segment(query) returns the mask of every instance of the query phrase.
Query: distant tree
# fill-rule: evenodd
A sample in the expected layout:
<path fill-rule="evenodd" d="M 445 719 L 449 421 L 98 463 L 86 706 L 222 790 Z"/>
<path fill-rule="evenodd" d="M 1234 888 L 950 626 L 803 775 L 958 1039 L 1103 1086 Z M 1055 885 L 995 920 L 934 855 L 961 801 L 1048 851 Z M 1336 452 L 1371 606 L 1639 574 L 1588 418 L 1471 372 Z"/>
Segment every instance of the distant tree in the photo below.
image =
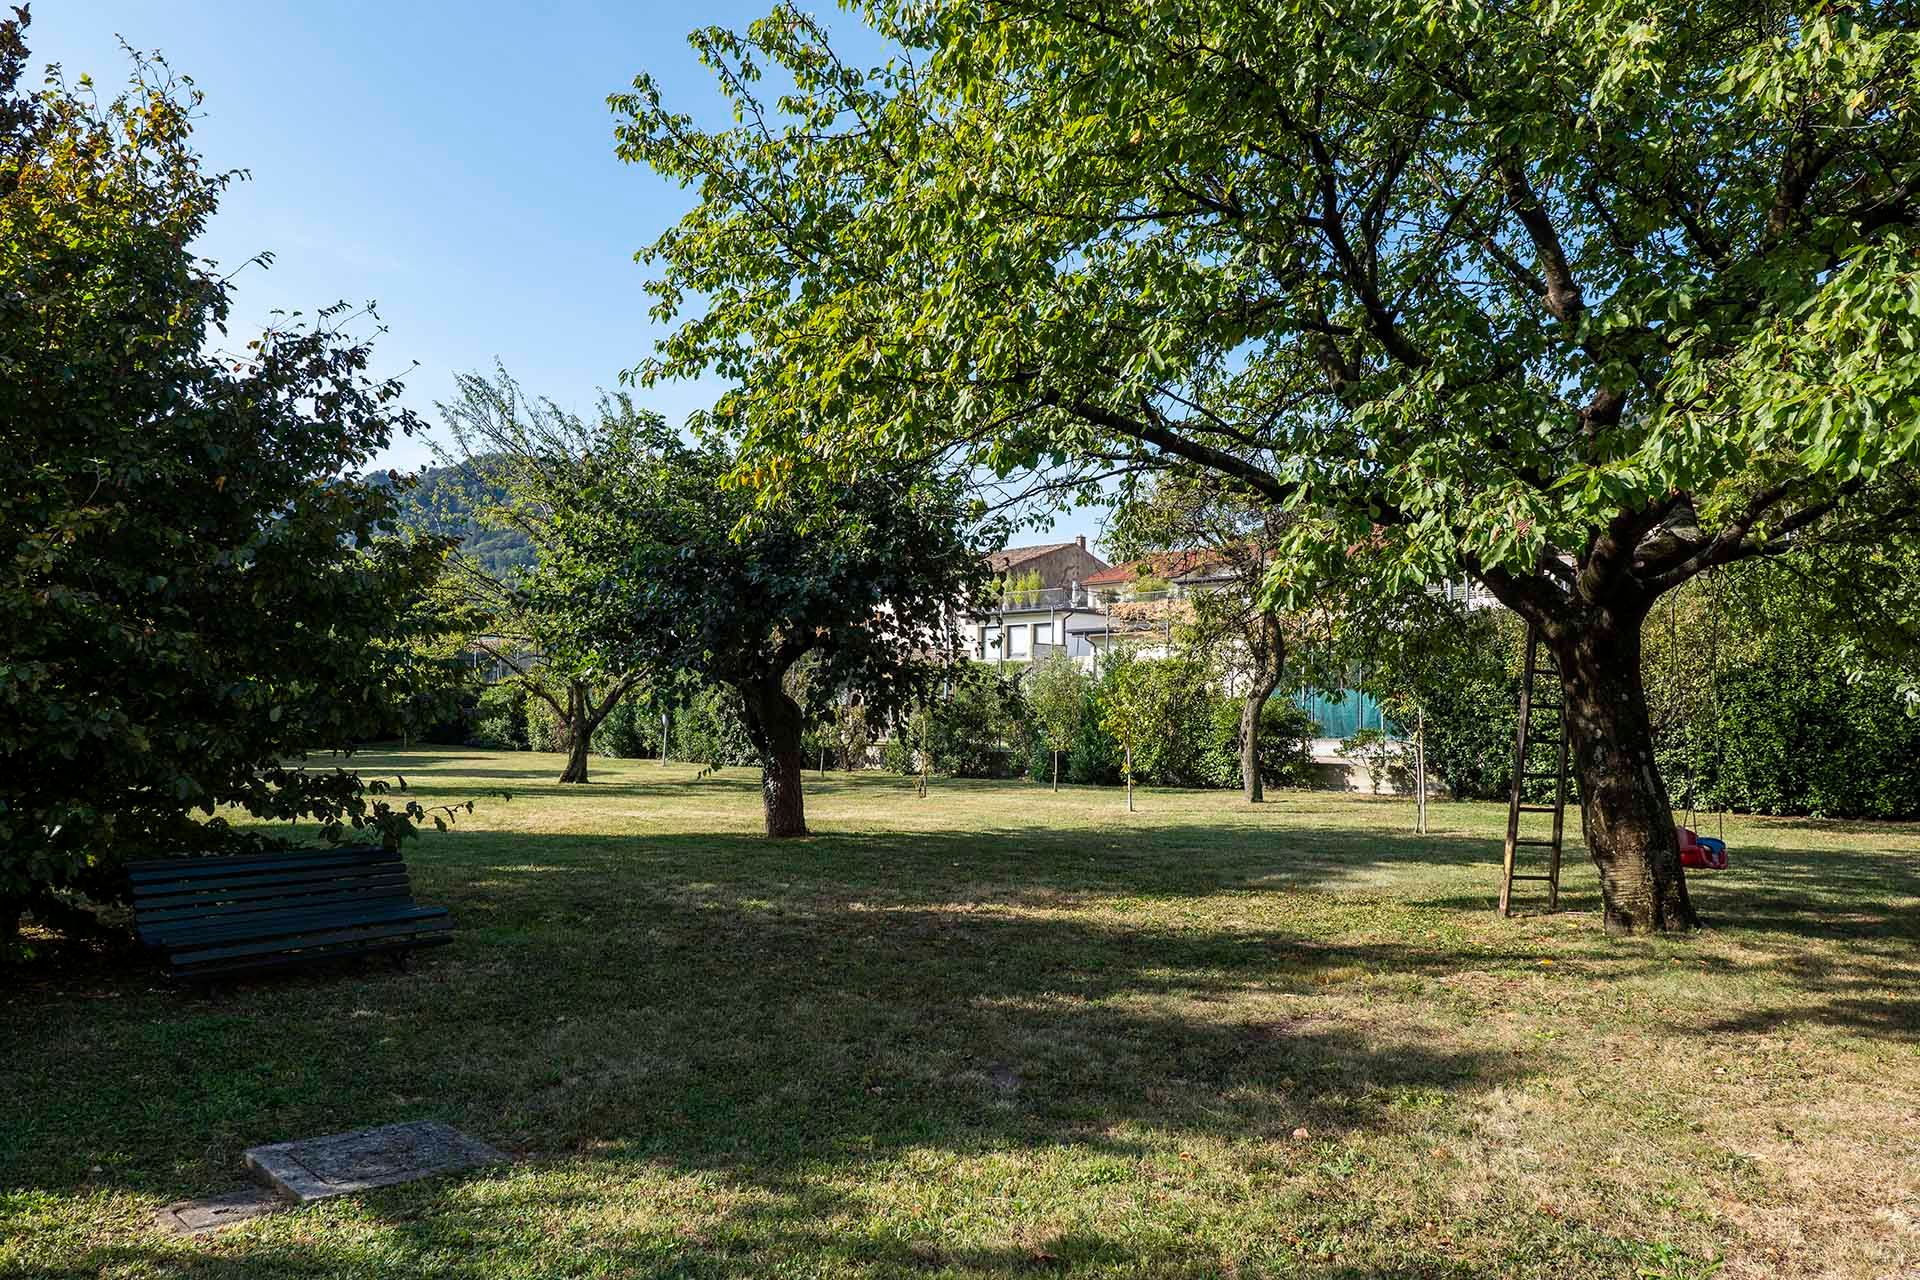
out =
<path fill-rule="evenodd" d="M 1033 668 L 1027 680 L 1027 697 L 1037 724 L 1052 756 L 1052 790 L 1058 791 L 1061 753 L 1070 748 L 1080 733 L 1085 716 L 1091 682 L 1075 663 L 1063 654 L 1057 654 Z"/>
<path fill-rule="evenodd" d="M 490 459 L 478 458 L 424 469 L 412 484 L 398 490 L 398 519 L 401 527 L 456 541 L 463 556 L 497 579 L 532 567 L 537 556 L 532 541 L 518 527 L 493 525 L 482 519 L 483 513 L 508 501 L 503 487 L 490 481 Z"/>
<path fill-rule="evenodd" d="M 624 651 L 651 665 L 724 683 L 740 695 L 748 733 L 762 766 L 766 832 L 775 837 L 806 835 L 801 773 L 803 732 L 843 690 L 855 690 L 872 717 L 906 706 L 959 647 L 952 618 L 986 587 L 985 559 L 965 535 L 957 487 L 919 473 L 874 471 L 853 482 L 797 491 L 779 508 L 760 507 L 751 491 L 729 481 L 739 460 L 731 447 L 715 438 L 693 444 L 652 417 L 633 421 L 636 461 L 611 471 L 550 517 L 565 553 L 555 558 L 555 587 L 621 636 Z M 816 655 L 808 680 L 788 680 L 807 655 Z"/>
<path fill-rule="evenodd" d="M 553 714 L 560 748 L 567 756 L 559 782 L 586 784 L 593 733 L 620 702 L 644 682 L 650 673 L 619 619 L 605 612 L 594 583 L 625 568 L 615 543 L 593 544 L 605 558 L 593 562 L 585 544 L 561 535 L 565 515 L 576 503 L 593 501 L 609 475 L 648 464 L 645 448 L 660 425 L 660 418 L 637 409 L 627 395 L 603 395 L 591 419 L 569 413 L 547 399 L 527 395 L 502 367 L 491 376 L 457 374 L 455 399 L 437 406 L 453 440 L 446 460 L 460 492 L 475 499 L 467 514 L 480 528 L 513 532 L 531 554 L 506 564 L 487 564 L 468 546 L 454 552 L 446 584 L 471 646 L 502 666 Z"/>
<path fill-rule="evenodd" d="M 1200 468 L 1184 468 L 1163 472 L 1130 496 L 1119 509 L 1112 537 L 1122 554 L 1140 556 L 1169 551 L 1194 553 L 1222 583 L 1192 593 L 1182 638 L 1222 674 L 1241 700 L 1239 743 L 1243 797 L 1250 804 L 1264 801 L 1260 738 L 1264 707 L 1280 688 L 1297 689 L 1325 677 L 1333 628 L 1328 605 L 1285 610 L 1266 591 L 1281 539 L 1293 513 L 1255 499 L 1244 489 Z"/>
<path fill-rule="evenodd" d="M 1121 770 L 1126 790 L 1126 808 L 1130 813 L 1134 808 L 1134 782 L 1136 775 L 1136 757 L 1162 722 L 1165 708 L 1163 693 L 1152 666 L 1123 647 L 1109 655 L 1103 678 L 1100 711 L 1100 724 L 1122 749 Z"/>
<path fill-rule="evenodd" d="M 0 936 L 13 934 L 23 909 L 55 913 L 71 891 L 107 900 L 124 894 L 123 860 L 134 856 L 258 847 L 271 837 L 237 830 L 220 814 L 232 805 L 259 819 L 314 819 L 327 839 L 360 828 L 395 843 L 427 814 L 417 803 L 397 807 L 350 769 L 309 769 L 306 755 L 404 726 L 445 674 L 410 643 L 433 622 L 421 604 L 441 558 L 439 543 L 392 538 L 393 495 L 362 472 L 381 448 L 417 424 L 396 402 L 398 384 L 368 377 L 369 346 L 342 333 L 352 317 L 337 308 L 253 339 L 239 354 L 218 349 L 229 308 L 228 274 L 192 253 L 233 174 L 207 173 L 191 144 L 198 94 L 157 58 L 136 60 L 126 91 L 102 104 L 88 85 L 26 89 L 25 10 L 0 22 L 0 547 Z"/>

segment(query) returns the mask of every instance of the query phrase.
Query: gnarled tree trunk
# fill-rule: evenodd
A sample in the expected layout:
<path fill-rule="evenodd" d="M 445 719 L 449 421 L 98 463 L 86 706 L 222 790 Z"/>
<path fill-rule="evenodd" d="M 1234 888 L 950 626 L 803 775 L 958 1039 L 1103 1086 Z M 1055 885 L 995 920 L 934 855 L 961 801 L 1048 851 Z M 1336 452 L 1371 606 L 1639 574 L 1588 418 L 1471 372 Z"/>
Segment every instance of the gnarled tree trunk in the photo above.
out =
<path fill-rule="evenodd" d="M 1653 735 L 1641 672 L 1641 647 L 1644 612 L 1626 608 L 1595 610 L 1547 635 L 1560 667 L 1573 762 L 1580 785 L 1585 840 L 1601 877 L 1606 930 L 1615 935 L 1690 930 L 1699 924 L 1688 895 L 1668 793 L 1655 763 Z"/>
<path fill-rule="evenodd" d="M 589 724 L 588 709 L 588 690 L 583 682 L 575 681 L 569 683 L 567 710 L 562 726 L 568 760 L 558 782 L 565 784 L 584 784 L 588 782 L 588 755 L 592 730 Z"/>
<path fill-rule="evenodd" d="M 805 716 L 776 678 L 739 685 L 747 731 L 762 765 L 766 832 L 771 838 L 809 835 L 805 820 L 802 784 L 802 735 Z"/>

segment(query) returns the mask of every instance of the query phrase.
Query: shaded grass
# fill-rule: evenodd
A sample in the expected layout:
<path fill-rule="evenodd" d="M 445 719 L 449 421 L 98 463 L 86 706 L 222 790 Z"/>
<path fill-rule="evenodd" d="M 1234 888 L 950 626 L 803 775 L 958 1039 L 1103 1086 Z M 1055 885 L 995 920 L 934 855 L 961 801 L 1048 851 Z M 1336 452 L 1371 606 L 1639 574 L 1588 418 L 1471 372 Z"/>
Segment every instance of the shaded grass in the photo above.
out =
<path fill-rule="evenodd" d="M 1697 941 L 1610 943 L 1600 932 L 1591 866 L 1570 859 L 1561 915 L 1496 919 L 1498 806 L 1440 805 L 1424 838 L 1401 803 L 1292 793 L 1256 810 L 1223 793 L 1143 792 L 1131 816 L 1113 790 L 938 782 L 928 798 L 884 775 L 808 776 L 814 839 L 776 844 L 760 838 L 756 776 L 607 761 L 587 789 L 553 786 L 553 756 L 413 753 L 372 758 L 429 801 L 514 791 L 409 852 L 420 898 L 453 908 L 461 939 L 402 976 L 370 965 L 200 994 L 165 991 L 136 959 L 53 945 L 0 1005 L 7 1111 L 0 1123 L 0 1275 L 829 1276 L 1078 1274 L 1109 1276 L 1900 1276 L 1920 1266 L 1920 829 L 1730 821 L 1737 871 L 1699 882 L 1696 898 L 1718 927 Z M 146 1225 L 156 1205 L 233 1186 L 243 1146 L 411 1118 L 443 1118 L 517 1154 L 514 1169 L 365 1195 L 249 1223 L 207 1240 L 171 1241 Z"/>

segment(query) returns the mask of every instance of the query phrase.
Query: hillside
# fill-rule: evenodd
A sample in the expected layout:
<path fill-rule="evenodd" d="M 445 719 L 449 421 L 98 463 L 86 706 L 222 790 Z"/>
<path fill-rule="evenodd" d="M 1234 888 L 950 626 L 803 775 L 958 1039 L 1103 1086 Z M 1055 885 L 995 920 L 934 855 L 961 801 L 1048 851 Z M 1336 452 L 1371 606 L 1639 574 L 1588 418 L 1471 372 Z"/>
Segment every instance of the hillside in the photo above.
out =
<path fill-rule="evenodd" d="M 465 466 L 443 466 L 425 470 L 418 485 L 400 494 L 401 523 L 407 528 L 460 538 L 467 553 L 488 572 L 497 576 L 533 565 L 536 552 L 526 536 L 518 530 L 496 528 L 481 522 L 477 513 L 505 497 L 503 488 L 488 483 Z"/>

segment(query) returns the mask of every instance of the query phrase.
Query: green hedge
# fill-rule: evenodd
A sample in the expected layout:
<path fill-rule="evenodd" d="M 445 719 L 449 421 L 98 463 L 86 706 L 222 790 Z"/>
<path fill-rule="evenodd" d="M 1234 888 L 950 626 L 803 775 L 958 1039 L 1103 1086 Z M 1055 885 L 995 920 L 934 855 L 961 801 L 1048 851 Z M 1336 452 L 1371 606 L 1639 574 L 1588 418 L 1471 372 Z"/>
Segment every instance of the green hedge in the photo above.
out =
<path fill-rule="evenodd" d="M 1871 674 L 1855 679 L 1815 636 L 1789 634 L 1766 646 L 1751 665 L 1721 674 L 1714 703 L 1696 725 L 1662 745 L 1662 767 L 1677 807 L 1686 804 L 1689 782 L 1699 807 L 1760 813 L 1893 819 L 1920 816 L 1920 721 L 1907 711 L 1893 677 Z"/>
<path fill-rule="evenodd" d="M 1760 564 L 1718 583 L 1695 581 L 1661 604 L 1647 624 L 1644 673 L 1656 729 L 1656 758 L 1675 807 L 1790 816 L 1906 819 L 1920 817 L 1920 722 L 1906 705 L 1898 672 L 1854 670 L 1835 636 L 1821 629 L 1819 608 L 1799 598 L 1778 567 Z M 1505 611 L 1488 611 L 1423 650 L 1416 661 L 1376 682 L 1390 717 L 1412 725 L 1417 704 L 1425 713 L 1429 765 L 1457 798 L 1505 799 L 1510 783 L 1524 627 Z M 1550 782 L 1532 787 L 1530 798 L 1545 799 Z"/>

